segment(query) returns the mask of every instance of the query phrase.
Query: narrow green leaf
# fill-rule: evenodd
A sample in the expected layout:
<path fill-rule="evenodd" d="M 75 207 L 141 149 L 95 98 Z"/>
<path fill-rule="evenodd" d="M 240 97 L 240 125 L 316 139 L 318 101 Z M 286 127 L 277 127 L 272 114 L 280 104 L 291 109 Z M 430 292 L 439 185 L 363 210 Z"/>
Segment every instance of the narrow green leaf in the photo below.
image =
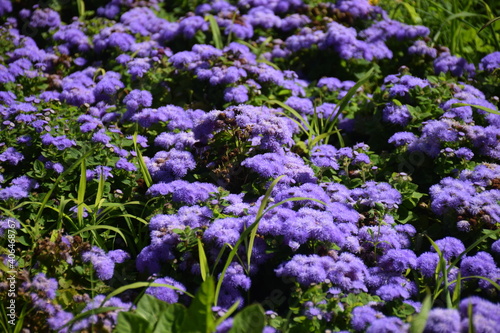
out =
<path fill-rule="evenodd" d="M 85 197 L 86 186 L 87 182 L 86 177 L 86 161 L 82 159 L 81 166 L 80 180 L 79 184 L 77 198 L 77 217 L 79 225 L 82 226 L 83 224 L 84 201 Z"/>
<path fill-rule="evenodd" d="M 307 124 L 307 121 L 294 109 L 282 102 L 278 100 L 269 99 L 267 102 L 269 104 L 274 104 L 278 105 L 296 117 L 299 121 L 297 123 L 303 131 L 306 134 L 310 132 L 310 130 L 305 128 L 303 124 Z"/>
<path fill-rule="evenodd" d="M 468 106 L 477 108 L 487 112 L 500 115 L 500 112 L 496 110 L 494 110 L 490 108 L 479 105 L 464 103 L 454 103 L 453 102 L 452 107 L 455 107 Z"/>
<path fill-rule="evenodd" d="M 255 225 L 251 231 L 250 236 L 249 243 L 247 251 L 247 266 L 249 273 L 250 271 L 251 258 L 253 249 L 254 241 L 256 236 L 258 223 L 262 217 L 265 209 L 269 201 L 272 191 L 276 185 L 285 175 L 281 175 L 274 180 L 270 185 L 265 194 L 262 200 L 257 213 L 255 223 L 251 225 Z M 221 280 L 222 282 L 222 277 Z"/>
<path fill-rule="evenodd" d="M 411 321 L 410 332 L 411 333 L 423 333 L 425 328 L 428 316 L 432 306 L 431 294 L 429 292 L 422 303 L 422 305 L 420 313 L 414 317 L 415 318 Z"/>
<path fill-rule="evenodd" d="M 216 48 L 221 49 L 223 48 L 223 46 L 221 34 L 219 26 L 216 20 L 213 15 L 209 14 L 204 18 L 209 22 L 209 23 L 213 38 L 214 42 Z"/>
<path fill-rule="evenodd" d="M 354 86 L 350 88 L 346 94 L 341 100 L 328 119 L 327 120 L 333 125 L 326 131 L 330 131 L 334 128 L 331 127 L 334 126 L 336 121 L 339 116 L 347 106 L 351 99 L 360 87 L 372 77 L 375 71 L 375 67 L 372 67 L 365 75 L 358 80 Z"/>
<path fill-rule="evenodd" d="M 146 184 L 148 188 L 153 184 L 152 176 L 151 175 L 145 163 L 141 152 L 138 146 L 137 141 L 137 136 L 138 134 L 136 130 L 133 136 L 134 149 L 136 153 L 141 173 Z"/>
<path fill-rule="evenodd" d="M 84 21 L 85 17 L 85 1 L 83 0 L 77 0 L 77 5 L 78 9 L 79 17 L 81 21 Z"/>
<path fill-rule="evenodd" d="M 478 32 L 478 34 L 487 27 L 491 25 L 493 23 L 499 20 L 500 20 L 500 17 L 496 17 L 490 20 L 482 26 Z"/>
<path fill-rule="evenodd" d="M 240 300 L 237 300 L 224 314 L 224 315 L 217 319 L 215 325 L 216 327 L 221 324 L 221 323 L 232 315 L 237 309 L 240 303 Z"/>
<path fill-rule="evenodd" d="M 187 295 L 192 298 L 194 297 L 193 295 L 183 290 L 171 285 L 159 283 L 149 282 L 138 282 L 130 284 L 117 288 L 106 296 L 102 303 L 104 303 L 112 297 L 113 297 L 128 290 L 141 288 L 146 287 L 164 287 L 179 291 Z"/>
<path fill-rule="evenodd" d="M 103 195 L 104 193 L 105 181 L 105 177 L 101 174 L 98 181 L 98 190 L 96 195 L 94 207 L 96 211 L 99 209 L 102 204 Z"/>
<path fill-rule="evenodd" d="M 118 228 L 113 226 L 105 225 L 90 225 L 92 226 L 88 226 L 72 234 L 72 236 L 88 231 L 91 231 L 99 229 L 105 229 L 110 230 L 120 235 L 125 242 L 126 243 L 127 243 L 126 238 L 122 231 Z"/>
<path fill-rule="evenodd" d="M 422 23 L 422 19 L 421 18 L 417 13 L 415 9 L 410 3 L 402 1 L 402 2 L 398 3 L 404 6 L 411 18 L 414 24 L 419 25 Z"/>
<path fill-rule="evenodd" d="M 42 215 L 47 203 L 55 189 L 56 189 L 61 180 L 65 177 L 70 173 L 88 157 L 92 154 L 94 153 L 95 148 L 92 148 L 84 154 L 71 166 L 60 174 L 49 191 L 47 192 L 43 198 L 42 202 L 35 219 L 35 223 L 39 220 Z"/>
<path fill-rule="evenodd" d="M 78 322 L 78 321 L 97 314 L 104 313 L 115 310 L 122 309 L 121 307 L 101 307 L 93 309 L 92 309 L 82 313 L 75 316 L 62 327 L 60 329 L 67 327 L 71 327 L 73 324 Z"/>
<path fill-rule="evenodd" d="M 201 239 L 197 238 L 198 246 L 199 259 L 201 275 L 201 276 L 204 282 L 205 281 L 209 275 L 209 267 L 205 251 Z"/>

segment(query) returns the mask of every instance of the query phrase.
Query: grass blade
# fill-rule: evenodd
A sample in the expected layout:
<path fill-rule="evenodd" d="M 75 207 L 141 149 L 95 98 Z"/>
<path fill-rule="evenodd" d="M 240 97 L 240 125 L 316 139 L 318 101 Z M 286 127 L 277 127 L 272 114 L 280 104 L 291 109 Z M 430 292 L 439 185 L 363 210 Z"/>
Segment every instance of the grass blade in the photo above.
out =
<path fill-rule="evenodd" d="M 148 169 L 145 163 L 141 152 L 137 144 L 137 131 L 136 131 L 133 136 L 134 149 L 136 153 L 141 173 L 146 184 L 148 188 L 153 184 L 153 181 Z"/>
<path fill-rule="evenodd" d="M 464 103 L 454 103 L 453 102 L 452 107 L 457 107 L 468 106 L 483 110 L 484 111 L 494 114 L 500 115 L 500 112 L 496 110 L 494 110 L 490 108 L 479 105 Z"/>
<path fill-rule="evenodd" d="M 47 192 L 43 198 L 41 205 L 35 219 L 35 222 L 39 220 L 42 215 L 44 209 L 53 192 L 54 192 L 61 180 L 74 170 L 80 163 L 88 157 L 94 152 L 95 148 L 92 148 L 87 152 L 80 157 L 74 164 L 60 174 L 54 183 L 54 184 L 51 189 Z"/>
<path fill-rule="evenodd" d="M 430 295 L 430 291 L 425 298 L 422 304 L 421 310 L 419 314 L 415 316 L 415 318 L 411 321 L 410 332 L 411 333 L 423 333 L 425 328 L 428 316 L 432 306 L 431 293 Z"/>
<path fill-rule="evenodd" d="M 202 241 L 198 238 L 197 240 L 198 244 L 199 261 L 200 267 L 201 276 L 204 282 L 206 280 L 209 275 L 209 267 L 205 251 L 203 245 Z"/>
<path fill-rule="evenodd" d="M 221 49 L 223 48 L 223 46 L 221 34 L 219 26 L 216 20 L 213 15 L 209 14 L 208 13 L 205 18 L 209 23 L 213 38 L 214 43 L 216 48 Z"/>
<path fill-rule="evenodd" d="M 195 298 L 192 294 L 188 292 L 171 285 L 167 284 L 158 283 L 150 282 L 138 282 L 130 284 L 129 284 L 118 288 L 106 296 L 102 303 L 103 304 L 108 300 L 111 298 L 128 290 L 141 288 L 146 287 L 164 287 L 172 289 L 183 293 L 192 298 Z"/>
<path fill-rule="evenodd" d="M 91 231 L 99 229 L 105 229 L 113 231 L 121 236 L 125 242 L 126 244 L 127 242 L 126 237 L 120 229 L 112 226 L 106 225 L 90 225 L 92 226 L 88 226 L 72 234 L 72 236 L 88 231 Z"/>
<path fill-rule="evenodd" d="M 81 163 L 81 168 L 80 179 L 77 196 L 77 217 L 79 225 L 82 226 L 83 224 L 83 219 L 84 205 L 86 186 L 87 182 L 86 175 L 86 160 L 84 159 Z"/>

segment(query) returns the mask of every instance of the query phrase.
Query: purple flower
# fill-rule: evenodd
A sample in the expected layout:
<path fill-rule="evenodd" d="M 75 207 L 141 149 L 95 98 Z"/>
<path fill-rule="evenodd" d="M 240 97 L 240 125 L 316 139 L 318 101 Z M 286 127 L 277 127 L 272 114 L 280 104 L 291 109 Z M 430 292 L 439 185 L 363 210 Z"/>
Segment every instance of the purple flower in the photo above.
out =
<path fill-rule="evenodd" d="M 142 78 L 148 71 L 151 67 L 149 58 L 137 58 L 133 60 L 132 60 L 127 63 L 128 72 L 132 77 L 134 79 L 138 78 Z"/>
<path fill-rule="evenodd" d="M 277 276 L 282 277 L 294 277 L 301 285 L 308 286 L 313 283 L 322 283 L 327 277 L 327 269 L 333 265 L 334 261 L 331 257 L 322 257 L 315 255 L 295 255 L 291 260 L 280 265 L 275 271 Z"/>
<path fill-rule="evenodd" d="M 13 165 L 17 165 L 18 163 L 24 159 L 24 156 L 14 148 L 12 147 L 8 147 L 4 152 L 0 154 L 0 162 L 6 162 L 9 164 Z"/>
<path fill-rule="evenodd" d="M 227 217 L 229 218 L 218 219 L 214 221 L 204 233 L 203 237 L 205 240 L 214 242 L 220 248 L 226 243 L 232 246 L 237 242 L 243 229 L 243 228 L 247 221 L 243 218 L 239 218 Z"/>
<path fill-rule="evenodd" d="M 132 163 L 126 160 L 126 158 L 121 158 L 115 163 L 116 168 L 125 170 L 130 172 L 137 171 L 137 167 Z"/>
<path fill-rule="evenodd" d="M 2 16 L 6 14 L 6 13 L 10 13 L 12 10 L 12 5 L 10 0 L 0 0 L 0 16 Z"/>
<path fill-rule="evenodd" d="M 465 251 L 465 247 L 463 243 L 459 239 L 452 237 L 445 237 L 445 238 L 435 241 L 436 244 L 440 250 L 445 260 L 449 261 L 454 258 L 456 258 Z M 435 248 L 431 245 L 431 252 L 436 252 Z"/>
<path fill-rule="evenodd" d="M 55 11 L 49 8 L 37 8 L 32 12 L 30 19 L 30 26 L 37 28 L 43 28 L 47 27 L 51 28 L 58 27 L 61 23 L 59 14 Z"/>
<path fill-rule="evenodd" d="M 398 273 L 402 273 L 410 268 L 415 268 L 417 264 L 417 258 L 414 252 L 410 250 L 404 249 L 390 249 L 379 259 L 379 266 L 385 271 Z"/>
<path fill-rule="evenodd" d="M 378 318 L 384 316 L 379 312 L 373 309 L 371 306 L 366 305 L 364 306 L 358 306 L 353 309 L 352 312 L 351 327 L 357 331 L 362 331 L 366 329 L 370 323 L 374 322 Z"/>
<path fill-rule="evenodd" d="M 100 280 L 108 280 L 112 278 L 114 271 L 115 263 L 120 263 L 124 261 L 128 256 L 124 251 L 120 250 L 110 251 L 107 255 L 103 250 L 96 246 L 93 246 L 91 250 L 82 253 L 82 258 L 83 262 L 91 262 Z"/>
<path fill-rule="evenodd" d="M 429 313 L 424 331 L 424 333 L 455 333 L 460 332 L 460 315 L 457 309 L 449 309 L 433 308 Z"/>
<path fill-rule="evenodd" d="M 414 54 L 423 56 L 427 56 L 431 58 L 436 58 L 437 56 L 437 51 L 435 48 L 431 47 L 428 46 L 425 41 L 421 40 L 416 40 L 413 45 L 408 48 L 408 53 L 410 54 Z"/>
<path fill-rule="evenodd" d="M 417 260 L 417 269 L 421 272 L 424 277 L 430 278 L 434 277 L 438 263 L 439 263 L 439 255 L 436 253 L 429 252 L 425 252 L 419 256 Z"/>
<path fill-rule="evenodd" d="M 56 279 L 52 278 L 47 278 L 45 273 L 38 273 L 31 281 L 31 283 L 25 282 L 23 285 L 24 288 L 28 289 L 28 288 L 37 293 L 39 298 L 40 293 L 43 294 L 45 299 L 54 299 L 56 296 L 56 292 L 58 287 L 58 283 Z"/>
<path fill-rule="evenodd" d="M 155 196 L 172 194 L 172 200 L 176 202 L 183 202 L 191 205 L 195 204 L 199 201 L 205 201 L 210 197 L 210 193 L 217 192 L 217 188 L 214 184 L 197 182 L 192 183 L 182 180 L 176 180 L 169 183 L 160 183 L 152 185 L 145 194 Z"/>
<path fill-rule="evenodd" d="M 459 307 L 459 311 L 462 318 L 461 327 L 461 331 L 464 332 L 468 330 L 470 325 L 469 320 L 470 320 L 469 311 L 470 307 L 472 310 L 472 324 L 476 332 L 493 332 L 497 331 L 498 325 L 498 318 L 500 318 L 500 305 L 488 301 L 477 296 L 472 296 L 461 300 Z"/>
<path fill-rule="evenodd" d="M 248 96 L 248 89 L 243 85 L 238 85 L 240 86 L 226 88 L 224 91 L 224 100 L 227 102 L 243 103 L 247 101 L 249 97 Z"/>
<path fill-rule="evenodd" d="M 82 309 L 82 313 L 85 312 L 102 307 L 118 307 L 119 309 L 97 315 L 98 314 L 94 314 L 81 320 L 76 322 L 72 327 L 74 331 L 80 331 L 89 329 L 91 325 L 102 327 L 103 331 L 112 331 L 116 324 L 118 317 L 118 313 L 122 311 L 128 311 L 133 308 L 133 304 L 125 302 L 116 297 L 112 297 L 102 304 L 105 298 L 105 295 L 97 295 Z"/>
<path fill-rule="evenodd" d="M 406 105 L 399 106 L 392 103 L 387 103 L 383 110 L 383 120 L 398 125 L 405 126 L 411 121 L 412 117 Z"/>
<path fill-rule="evenodd" d="M 155 180 L 160 181 L 167 181 L 184 177 L 188 172 L 189 170 L 193 170 L 196 166 L 196 162 L 192 154 L 186 151 L 179 151 L 175 149 L 172 149 L 167 152 L 165 151 L 161 151 L 157 153 L 146 163 L 150 172 Z"/>
<path fill-rule="evenodd" d="M 496 50 L 496 52 L 491 53 L 486 56 L 483 58 L 481 60 L 478 67 L 480 71 L 481 70 L 491 72 L 498 68 L 500 68 L 500 52 Z"/>
<path fill-rule="evenodd" d="M 179 299 L 179 295 L 181 295 L 184 293 L 181 291 L 187 291 L 184 285 L 180 283 L 169 277 L 164 277 L 162 278 L 158 278 L 153 281 L 154 283 L 165 284 L 170 285 L 178 289 L 174 289 L 166 287 L 149 287 L 146 289 L 146 293 L 155 297 L 158 299 L 171 304 L 177 303 Z"/>
<path fill-rule="evenodd" d="M 467 256 L 462 259 L 460 266 L 460 271 L 463 278 L 470 276 L 480 276 L 489 278 L 495 281 L 500 278 L 500 271 L 497 267 L 493 258 L 492 255 L 486 252 L 480 251 L 474 256 Z M 491 287 L 491 285 L 488 281 L 480 279 L 478 283 L 481 288 L 486 289 Z"/>
<path fill-rule="evenodd" d="M 367 181 L 361 188 L 357 188 L 351 191 L 352 198 L 358 202 L 358 204 L 365 206 L 374 207 L 376 204 L 380 204 L 389 209 L 393 209 L 398 207 L 401 202 L 401 194 L 389 184 L 384 182 L 378 183 L 374 181 Z"/>
<path fill-rule="evenodd" d="M 366 331 L 366 333 L 395 333 L 406 332 L 409 328 L 409 324 L 405 324 L 402 320 L 396 317 L 385 317 L 383 318 L 379 318 L 372 322 L 372 323 Z"/>
<path fill-rule="evenodd" d="M 466 75 L 471 77 L 475 75 L 475 68 L 474 64 L 470 64 L 463 58 L 452 56 L 450 53 L 446 52 L 440 55 L 439 57 L 434 60 L 434 69 L 437 75 L 443 72 L 450 72 L 453 76 L 460 77 L 463 75 Z"/>
<path fill-rule="evenodd" d="M 17 229 L 21 228 L 20 222 L 17 219 L 9 217 L 1 217 L 0 224 L 0 237 L 4 237 L 5 233 L 5 230 L 12 229 Z"/>

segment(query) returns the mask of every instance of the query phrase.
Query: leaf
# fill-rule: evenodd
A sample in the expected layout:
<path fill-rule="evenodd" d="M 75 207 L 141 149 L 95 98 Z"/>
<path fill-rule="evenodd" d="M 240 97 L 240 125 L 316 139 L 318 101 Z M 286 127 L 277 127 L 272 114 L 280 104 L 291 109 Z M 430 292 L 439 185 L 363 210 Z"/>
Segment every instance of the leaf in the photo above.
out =
<path fill-rule="evenodd" d="M 180 331 L 184 333 L 195 332 L 210 333 L 215 330 L 215 320 L 211 309 L 214 303 L 215 295 L 214 290 L 215 286 L 213 278 L 210 277 L 202 283 L 196 295 L 187 311 L 185 320 L 184 320 Z"/>
<path fill-rule="evenodd" d="M 137 136 L 138 134 L 136 130 L 133 136 L 134 149 L 136 153 L 140 169 L 141 172 L 147 187 L 150 188 L 153 183 L 152 177 L 145 163 L 141 152 L 137 144 Z"/>
<path fill-rule="evenodd" d="M 125 236 L 121 230 L 119 228 L 107 225 L 90 225 L 92 226 L 88 226 L 72 234 L 72 236 L 88 231 L 99 229 L 105 229 L 113 231 L 120 235 L 127 244 L 126 236 L 125 238 Z"/>
<path fill-rule="evenodd" d="M 487 27 L 491 25 L 493 23 L 499 20 L 500 20 L 500 17 L 495 17 L 497 18 L 494 18 L 490 20 L 485 24 L 482 26 L 478 32 L 478 34 Z"/>
<path fill-rule="evenodd" d="M 201 239 L 197 238 L 198 245 L 199 259 L 201 278 L 202 276 L 203 281 L 205 281 L 209 275 L 209 267 L 206 255 L 203 246 Z"/>
<path fill-rule="evenodd" d="M 220 29 L 218 24 L 213 15 L 210 14 L 206 15 L 205 20 L 208 20 L 212 34 L 214 42 L 216 48 L 221 49 L 223 48 L 223 46 Z"/>
<path fill-rule="evenodd" d="M 129 312 L 123 312 L 123 311 L 118 314 L 118 316 L 116 328 L 112 331 L 115 333 L 136 333 L 140 332 L 143 333 L 148 333 L 152 332 L 152 326 L 150 322 L 146 319 L 139 315 Z"/>
<path fill-rule="evenodd" d="M 250 272 L 250 265 L 254 242 L 256 236 L 258 224 L 263 215 L 264 210 L 268 203 L 273 189 L 276 185 L 284 176 L 283 175 L 276 178 L 271 184 L 267 190 L 265 195 L 261 202 L 260 206 L 257 213 L 255 222 L 253 223 L 251 228 L 253 228 L 250 233 L 250 237 L 247 252 L 247 267 Z M 222 281 L 225 276 L 221 275 L 221 279 L 218 281 Z"/>
<path fill-rule="evenodd" d="M 425 298 L 422 304 L 421 310 L 419 314 L 415 316 L 415 318 L 411 321 L 410 332 L 411 333 L 420 333 L 424 332 L 424 331 L 429 313 L 432 306 L 431 296 L 430 291 Z"/>
<path fill-rule="evenodd" d="M 234 313 L 238 307 L 240 303 L 240 300 L 237 300 L 224 314 L 224 315 L 217 319 L 216 323 L 216 327 L 220 324 Z"/>
<path fill-rule="evenodd" d="M 261 305 L 257 304 L 254 304 L 246 307 L 234 317 L 233 325 L 229 333 L 260 333 L 263 331 L 265 324 L 265 314 L 263 309 Z"/>
<path fill-rule="evenodd" d="M 148 294 L 143 294 L 143 295 L 137 305 L 136 313 L 142 317 L 150 322 L 158 322 L 161 312 L 167 311 L 169 304 L 165 302 L 160 300 L 153 296 Z"/>
<path fill-rule="evenodd" d="M 452 107 L 455 107 L 468 106 L 477 108 L 487 112 L 500 115 L 500 112 L 496 110 L 494 110 L 490 108 L 479 105 L 464 103 L 454 103 L 453 102 Z"/>
<path fill-rule="evenodd" d="M 108 294 L 101 304 L 103 304 L 112 297 L 113 297 L 119 294 L 128 290 L 141 288 L 146 287 L 164 287 L 179 291 L 189 296 L 190 297 L 194 297 L 193 295 L 183 290 L 171 285 L 159 283 L 149 282 L 137 282 L 131 284 L 120 287 L 116 289 L 112 292 Z"/>
<path fill-rule="evenodd" d="M 83 224 L 84 203 L 86 187 L 87 182 L 86 175 L 86 161 L 82 159 L 81 166 L 81 171 L 77 197 L 77 218 L 80 226 L 84 225 Z"/>
<path fill-rule="evenodd" d="M 177 304 L 168 304 L 166 311 L 162 312 L 159 320 L 157 323 L 153 332 L 154 333 L 177 332 L 182 333 L 181 326 L 186 317 L 187 310 L 185 306 L 175 303 Z"/>
<path fill-rule="evenodd" d="M 120 309 L 124 309 L 120 307 L 100 307 L 98 308 L 92 309 L 85 312 L 77 315 L 74 317 L 69 321 L 62 327 L 60 329 L 67 327 L 71 327 L 72 325 L 80 320 L 84 319 L 93 315 L 95 315 L 103 313 Z M 104 304 L 104 300 L 101 305 Z"/>

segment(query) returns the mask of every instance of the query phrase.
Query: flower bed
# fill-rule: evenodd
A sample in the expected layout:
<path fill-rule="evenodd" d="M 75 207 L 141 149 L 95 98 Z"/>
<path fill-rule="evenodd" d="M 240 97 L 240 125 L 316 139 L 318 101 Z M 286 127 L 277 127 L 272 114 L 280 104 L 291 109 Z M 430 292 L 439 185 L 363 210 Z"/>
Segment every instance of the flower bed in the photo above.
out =
<path fill-rule="evenodd" d="M 164 332 L 304 332 L 308 331 L 425 332 L 495 331 L 500 319 L 500 164 L 500 113 L 497 108 L 499 52 L 489 53 L 477 65 L 452 54 L 445 46 L 434 45 L 425 26 L 409 25 L 390 18 L 385 10 L 364 0 L 342 0 L 335 3 L 295 0 L 253 0 L 197 2 L 113 1 L 103 6 L 77 0 L 73 7 L 63 2 L 30 6 L 0 0 L 0 206 L 2 329 L 12 333 L 20 326 L 34 332 Z"/>

